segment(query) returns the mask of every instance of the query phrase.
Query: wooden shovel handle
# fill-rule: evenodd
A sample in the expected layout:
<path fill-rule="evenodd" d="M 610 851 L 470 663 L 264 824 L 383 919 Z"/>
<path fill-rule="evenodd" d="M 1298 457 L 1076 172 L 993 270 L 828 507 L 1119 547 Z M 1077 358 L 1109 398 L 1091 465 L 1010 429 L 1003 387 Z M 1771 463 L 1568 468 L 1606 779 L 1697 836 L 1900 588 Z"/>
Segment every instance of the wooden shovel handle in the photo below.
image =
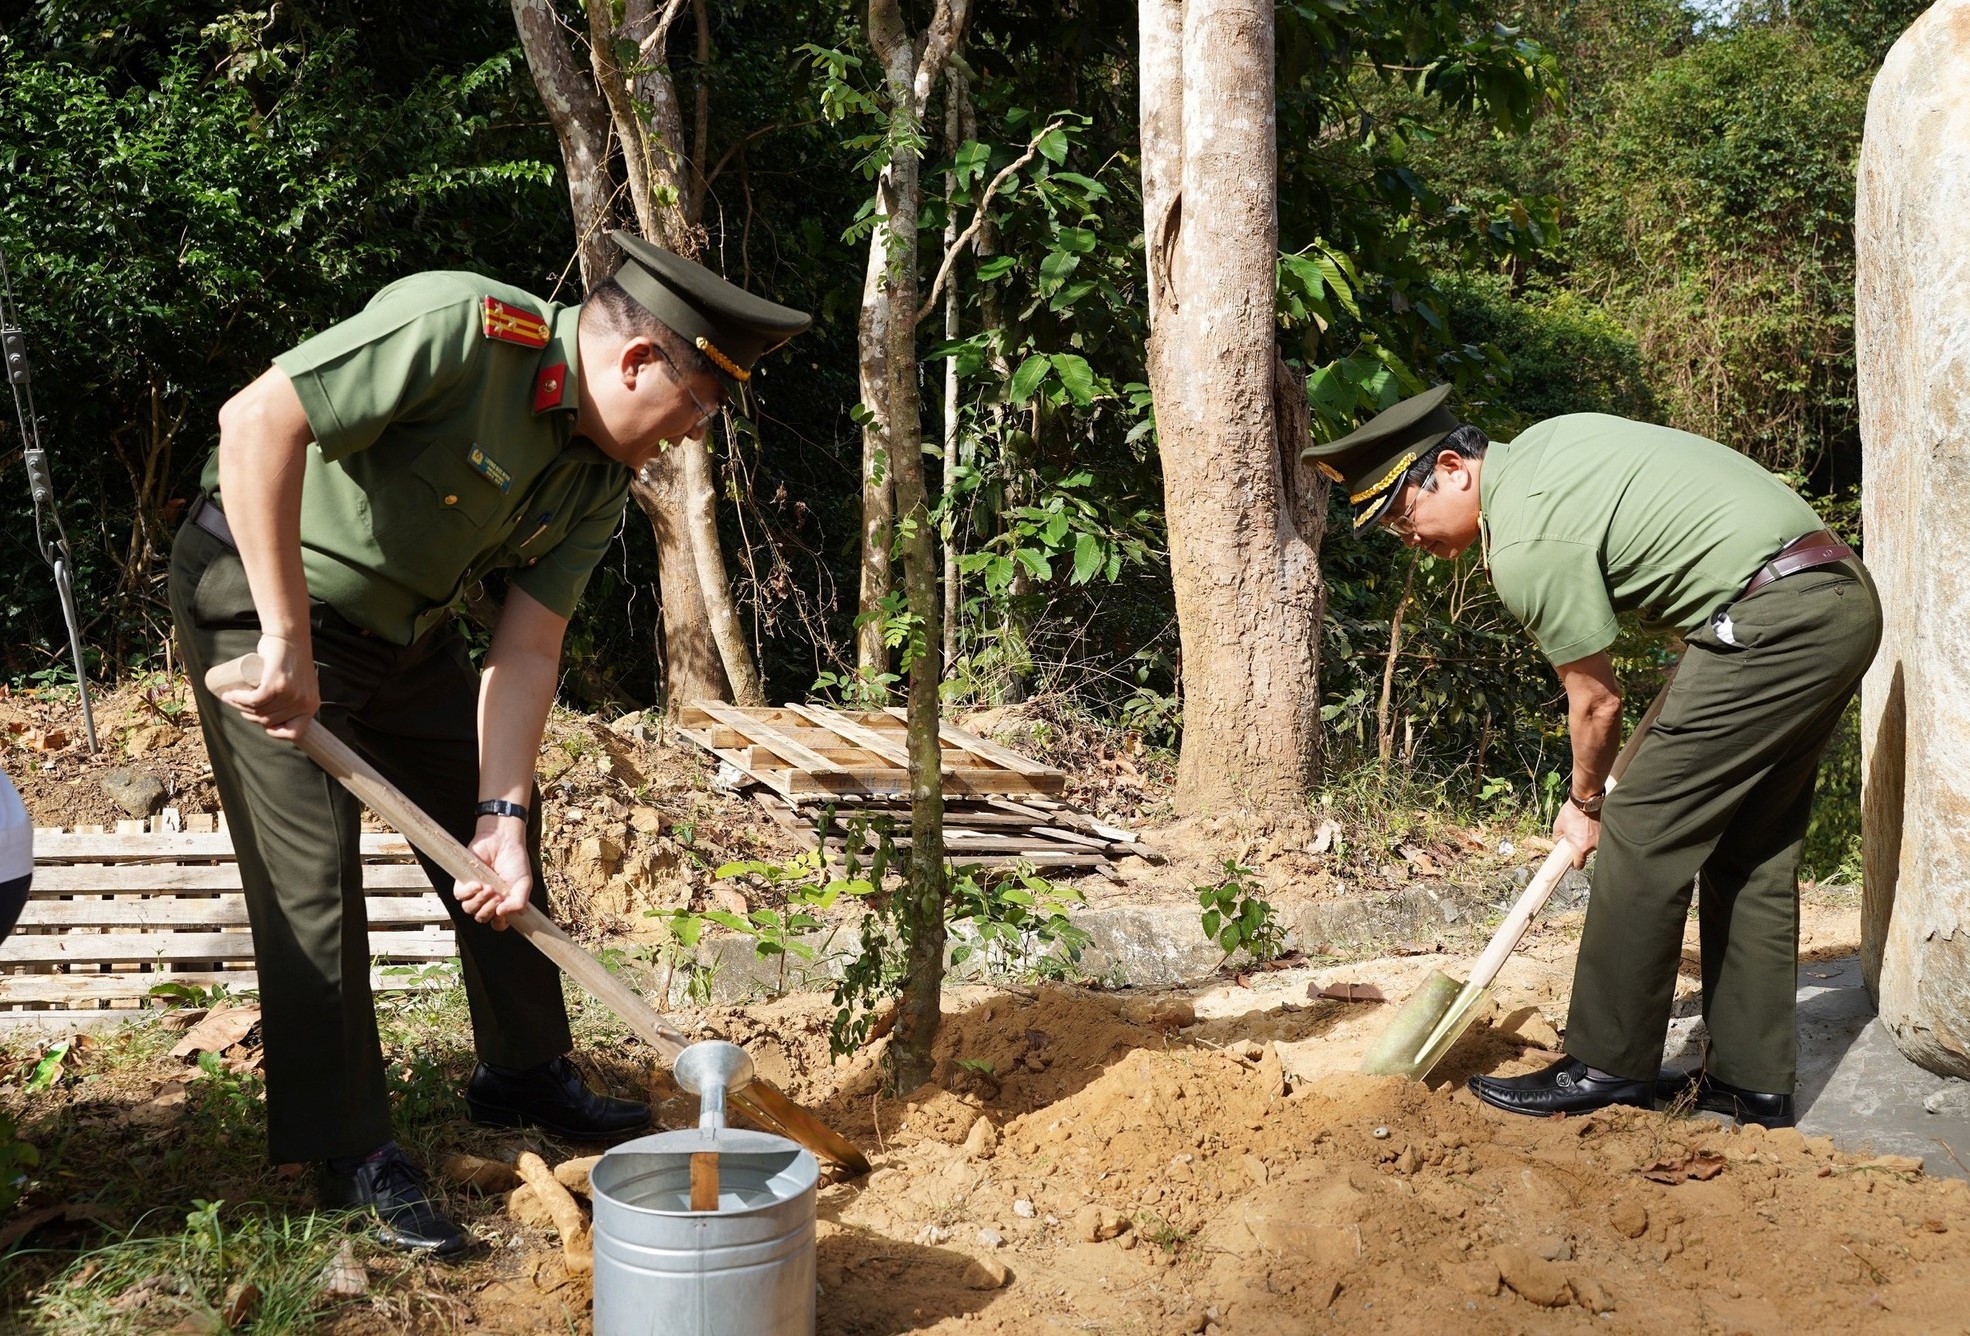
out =
<path fill-rule="evenodd" d="M 295 744 L 457 880 L 476 881 L 506 889 L 506 880 L 441 827 L 361 757 L 317 721 L 310 721 Z M 690 1041 L 637 993 L 530 903 L 518 912 L 504 917 L 506 922 L 604 1005 L 671 1065 Z M 868 1161 L 856 1148 L 761 1078 L 735 1094 L 733 1102 L 765 1123 L 856 1174 L 867 1172 Z M 215 695 L 235 687 L 257 687 L 263 664 L 259 655 L 250 654 L 210 669 L 204 683 Z"/>
<path fill-rule="evenodd" d="M 1551 851 L 1473 966 L 1468 986 L 1479 990 L 1491 984 L 1522 939 L 1533 917 L 1538 913 L 1573 862 L 1575 847 L 1563 838 Z M 1606 790 L 1613 791 L 1662 710 L 1675 673 L 1675 667 L 1614 760 L 1606 782 Z"/>

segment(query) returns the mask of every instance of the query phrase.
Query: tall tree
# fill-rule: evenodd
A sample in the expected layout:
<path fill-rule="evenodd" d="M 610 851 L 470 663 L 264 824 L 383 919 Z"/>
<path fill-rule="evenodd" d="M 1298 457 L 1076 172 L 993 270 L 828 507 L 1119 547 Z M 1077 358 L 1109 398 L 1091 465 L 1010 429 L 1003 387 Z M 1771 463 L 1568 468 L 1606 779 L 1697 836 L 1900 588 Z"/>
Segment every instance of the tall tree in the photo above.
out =
<path fill-rule="evenodd" d="M 1179 811 L 1198 813 L 1229 807 L 1279 811 L 1300 809 L 1319 766 L 1318 650 L 1323 594 L 1317 550 L 1324 528 L 1326 487 L 1299 459 L 1308 421 L 1304 393 L 1276 350 L 1277 178 L 1275 136 L 1273 7 L 1265 0 L 1142 0 L 1140 122 L 1150 315 L 1149 380 L 1155 408 L 1181 645 L 1184 727 L 1176 796 Z"/>
<path fill-rule="evenodd" d="M 667 0 L 660 10 L 647 0 L 589 4 L 589 70 L 578 65 L 551 0 L 509 0 L 530 69 L 563 151 L 583 284 L 589 288 L 611 275 L 621 261 L 607 234 L 620 223 L 613 163 L 620 161 L 634 225 L 642 235 L 692 259 L 703 250 L 702 210 L 710 177 L 706 169 L 709 118 L 702 87 L 688 145 L 680 100 L 666 55 L 687 0 Z M 691 699 L 710 698 L 755 705 L 764 701 L 757 666 L 742 634 L 717 537 L 707 444 L 701 439 L 676 443 L 632 481 L 631 491 L 656 536 L 663 617 L 664 696 L 672 713 Z M 705 0 L 692 0 L 699 66 L 711 58 Z"/>
<path fill-rule="evenodd" d="M 939 696 L 942 668 L 939 597 L 940 556 L 926 483 L 922 447 L 920 368 L 916 331 L 919 313 L 918 236 L 922 197 L 923 124 L 933 93 L 967 26 L 971 0 L 939 0 L 927 28 L 912 36 L 897 0 L 869 0 L 869 41 L 881 65 L 887 156 L 877 181 L 877 223 L 872 236 L 861 350 L 864 406 L 882 428 L 881 450 L 893 488 L 907 607 L 904 659 L 908 669 L 908 729 L 912 800 L 912 848 L 899 919 L 907 945 L 906 972 L 891 1052 L 895 1084 L 905 1091 L 929 1079 L 939 1021 L 946 933 Z"/>

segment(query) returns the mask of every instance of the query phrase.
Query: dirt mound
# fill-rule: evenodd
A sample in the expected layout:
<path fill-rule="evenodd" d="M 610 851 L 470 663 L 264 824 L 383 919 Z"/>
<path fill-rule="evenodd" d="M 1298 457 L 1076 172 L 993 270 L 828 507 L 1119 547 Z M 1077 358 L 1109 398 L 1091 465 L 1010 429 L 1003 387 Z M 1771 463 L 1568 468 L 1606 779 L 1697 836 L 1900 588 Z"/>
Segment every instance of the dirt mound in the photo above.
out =
<path fill-rule="evenodd" d="M 1929 1331 L 1954 1327 L 1970 1297 L 1970 1184 L 1924 1178 L 1914 1161 L 1838 1154 L 1826 1140 L 1621 1109 L 1579 1119 L 1531 1120 L 1493 1112 L 1469 1098 L 1398 1079 L 1336 1074 L 1290 1091 L 1270 1043 L 1198 1048 L 1126 1018 L 1115 998 L 1050 990 L 1037 1000 L 999 997 L 951 1018 L 949 1059 L 976 1052 L 1004 1073 L 997 1092 L 924 1094 L 879 1112 L 885 1144 L 871 1179 L 823 1194 L 823 1331 L 992 1330 L 1289 1333 L 1318 1329 L 1527 1331 L 1587 1325 L 1607 1330 Z"/>

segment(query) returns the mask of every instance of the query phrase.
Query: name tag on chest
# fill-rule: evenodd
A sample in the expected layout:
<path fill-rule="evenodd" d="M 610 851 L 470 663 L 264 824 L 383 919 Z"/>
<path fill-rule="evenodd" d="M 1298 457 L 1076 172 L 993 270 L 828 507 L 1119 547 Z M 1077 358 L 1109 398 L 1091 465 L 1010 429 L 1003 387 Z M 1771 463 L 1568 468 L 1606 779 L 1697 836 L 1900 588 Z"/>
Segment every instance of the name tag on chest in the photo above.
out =
<path fill-rule="evenodd" d="M 481 447 L 474 445 L 468 450 L 467 461 L 474 471 L 497 487 L 503 493 L 509 492 L 513 481 L 511 474 L 485 453 Z"/>

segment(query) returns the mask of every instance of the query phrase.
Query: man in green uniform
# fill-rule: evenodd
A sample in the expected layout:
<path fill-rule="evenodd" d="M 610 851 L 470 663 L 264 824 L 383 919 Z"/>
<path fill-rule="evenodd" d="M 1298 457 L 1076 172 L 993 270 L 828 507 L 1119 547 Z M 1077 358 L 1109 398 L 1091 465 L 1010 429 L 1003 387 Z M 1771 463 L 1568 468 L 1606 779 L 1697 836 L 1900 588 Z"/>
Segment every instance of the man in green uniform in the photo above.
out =
<path fill-rule="evenodd" d="M 1552 828 L 1576 850 L 1576 867 L 1598 849 L 1561 1061 L 1519 1079 L 1473 1078 L 1470 1089 L 1495 1107 L 1535 1115 L 1653 1102 L 1693 882 L 1697 883 L 1708 1060 L 1693 1081 L 1698 1104 L 1773 1126 L 1792 1124 L 1796 1057 L 1797 868 L 1821 754 L 1880 641 L 1880 607 L 1862 565 L 1800 498 L 1754 462 L 1718 443 L 1672 429 L 1591 413 L 1540 421 L 1511 443 L 1492 443 L 1449 411 L 1446 386 L 1390 407 L 1352 435 L 1305 454 L 1349 491 L 1357 531 L 1379 522 L 1409 544 L 1450 560 L 1477 542 L 1500 600 L 1533 634 L 1566 688 L 1572 751 L 1571 791 Z M 1608 652 L 1628 611 L 1650 628 L 1682 636 L 1688 648 L 1655 724 L 1616 790 L 1604 784 L 1620 744 L 1621 697 Z"/>
<path fill-rule="evenodd" d="M 317 1161 L 322 1206 L 373 1208 L 386 1243 L 450 1256 L 467 1238 L 437 1211 L 394 1140 L 372 999 L 356 800 L 289 742 L 314 717 L 507 878 L 510 890 L 458 883 L 426 858 L 423 867 L 453 915 L 479 1062 L 465 1096 L 474 1121 L 497 1126 L 537 1125 L 572 1138 L 604 1139 L 647 1126 L 647 1107 L 594 1094 L 565 1056 L 572 1044 L 556 967 L 502 922 L 530 901 L 545 911 L 535 759 L 556 684 L 562 636 L 587 580 L 621 522 L 631 475 L 671 442 L 697 436 L 762 355 L 808 326 L 808 316 L 744 292 L 701 267 L 620 233 L 625 266 L 578 307 L 558 305 L 470 273 L 420 273 L 383 289 L 360 314 L 300 344 L 220 410 L 220 442 L 172 554 L 172 610 L 242 874 L 263 1009 L 269 1154 L 275 1162 Z M 447 610 L 476 580 L 507 570 L 507 598 L 480 676 Z M 256 650 L 266 663 L 261 685 L 215 701 L 201 685 L 208 667 Z"/>

